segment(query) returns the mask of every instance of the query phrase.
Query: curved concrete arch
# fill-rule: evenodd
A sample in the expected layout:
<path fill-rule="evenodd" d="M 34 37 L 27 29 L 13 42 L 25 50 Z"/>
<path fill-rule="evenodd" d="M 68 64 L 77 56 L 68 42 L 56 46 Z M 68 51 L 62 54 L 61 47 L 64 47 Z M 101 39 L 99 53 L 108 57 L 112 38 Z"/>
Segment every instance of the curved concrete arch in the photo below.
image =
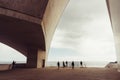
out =
<path fill-rule="evenodd" d="M 26 67 L 41 67 L 46 65 L 42 64 L 45 62 L 46 56 L 48 53 L 52 37 L 54 33 L 56 26 L 59 21 L 60 17 L 62 14 L 69 0 L 31 0 L 0 0 L 0 40 L 1 42 L 10 46 L 24 54 L 27 58 L 27 63 Z"/>
<path fill-rule="evenodd" d="M 15 49 L 16 50 L 20 52 L 25 56 L 27 56 L 27 50 L 24 46 L 20 46 L 19 44 L 19 46 L 17 45 L 8 38 L 4 36 L 0 36 L 0 42 L 10 47 Z"/>
<path fill-rule="evenodd" d="M 49 51 L 50 46 L 53 35 L 55 31 L 57 25 L 61 17 L 63 12 L 64 12 L 64 10 L 66 7 L 69 1 L 70 0 L 58 0 L 60 1 L 56 0 L 49 0 L 44 14 L 41 24 L 44 32 L 46 45 L 46 53 L 50 52 Z"/>
<path fill-rule="evenodd" d="M 35 47 L 37 47 L 41 49 L 41 50 L 45 50 L 45 44 L 43 32 L 41 26 L 38 24 L 34 23 L 19 19 L 3 15 L 0 15 L 0 22 L 1 26 L 0 29 L 1 27 L 0 31 L 0 35 L 6 37 L 6 39 L 4 37 L 4 41 L 1 42 L 5 43 L 7 41 L 9 44 L 11 41 L 11 45 L 12 47 L 12 43 L 16 49 L 17 47 L 14 45 L 20 46 L 22 46 L 18 48 L 20 49 L 21 48 L 26 48 L 26 51 L 25 49 L 21 49 L 24 50 L 21 52 L 26 52 L 27 55 L 27 48 L 32 47 L 30 46 Z M 9 42 L 6 40 L 7 39 L 9 39 Z"/>
<path fill-rule="evenodd" d="M 120 3 L 119 5 L 120 1 L 120 0 L 106 0 L 108 8 L 109 13 L 112 26 L 114 36 L 115 42 L 116 51 L 117 59 L 118 66 L 118 70 L 120 73 Z"/>

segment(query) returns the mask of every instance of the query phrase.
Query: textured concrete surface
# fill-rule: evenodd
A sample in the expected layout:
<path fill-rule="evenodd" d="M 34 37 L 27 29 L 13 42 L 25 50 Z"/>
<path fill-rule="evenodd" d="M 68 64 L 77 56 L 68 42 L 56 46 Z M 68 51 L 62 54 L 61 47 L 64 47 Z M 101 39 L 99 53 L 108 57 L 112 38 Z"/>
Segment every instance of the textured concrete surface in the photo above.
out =
<path fill-rule="evenodd" d="M 71 69 L 63 69 L 57 70 L 57 68 L 48 68 L 46 69 L 18 69 L 7 71 L 1 71 L 0 74 L 0 80 L 120 80 L 120 73 L 116 71 L 116 69 L 100 68 L 77 68 L 73 70 Z"/>
<path fill-rule="evenodd" d="M 120 66 L 119 68 L 120 64 L 120 33 L 119 35 L 120 31 L 120 3 L 119 5 L 120 1 L 120 0 L 106 0 L 107 2 L 108 9 L 111 23 L 112 28 L 114 36 L 115 44 L 116 52 L 117 56 L 118 68 L 120 72 Z"/>

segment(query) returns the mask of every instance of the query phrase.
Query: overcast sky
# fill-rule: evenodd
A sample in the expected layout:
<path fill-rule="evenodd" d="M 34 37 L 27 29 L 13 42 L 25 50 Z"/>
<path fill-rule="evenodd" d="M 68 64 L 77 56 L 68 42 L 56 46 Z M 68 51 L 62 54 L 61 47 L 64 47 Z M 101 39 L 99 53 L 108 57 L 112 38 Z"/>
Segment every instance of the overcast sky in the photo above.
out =
<path fill-rule="evenodd" d="M 65 60 L 78 60 L 97 61 L 115 61 L 116 59 L 116 58 L 113 35 L 112 31 L 108 14 L 107 7 L 105 1 L 106 0 L 70 0 L 70 1 L 64 12 L 54 35 L 54 37 L 52 41 L 51 47 L 48 58 L 48 61 L 53 61 L 58 60 L 60 61 Z"/>
<path fill-rule="evenodd" d="M 11 63 L 13 60 L 17 62 L 26 62 L 26 57 L 19 52 L 8 46 L 4 44 L 0 43 L 0 64 L 3 63 Z"/>
<path fill-rule="evenodd" d="M 70 1 L 63 14 L 55 32 L 52 42 L 50 50 L 48 57 L 48 61 L 61 61 L 65 60 L 70 61 L 76 60 L 89 61 L 115 61 L 116 59 L 116 58 L 113 35 L 112 31 L 108 14 L 106 5 L 105 0 L 70 0 Z M 20 53 L 14 50 L 9 47 L 7 47 L 3 44 L 0 43 L 0 62 L 5 61 L 13 61 L 11 60 L 20 61 L 25 61 L 26 59 L 26 57 L 21 54 L 17 54 Z"/>

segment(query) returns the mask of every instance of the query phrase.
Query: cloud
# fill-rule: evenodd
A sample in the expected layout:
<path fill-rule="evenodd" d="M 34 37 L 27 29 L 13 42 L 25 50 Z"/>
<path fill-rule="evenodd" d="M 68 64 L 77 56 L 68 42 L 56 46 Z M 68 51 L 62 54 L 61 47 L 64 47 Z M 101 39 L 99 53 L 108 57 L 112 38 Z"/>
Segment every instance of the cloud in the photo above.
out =
<path fill-rule="evenodd" d="M 110 55 L 114 55 L 113 57 L 115 58 L 115 53 L 114 42 L 113 35 L 111 27 L 110 22 L 106 5 L 105 0 L 70 0 L 70 2 L 67 7 L 62 17 L 61 18 L 60 22 L 57 28 L 54 36 L 53 41 L 51 46 L 55 48 L 64 48 L 71 49 L 75 51 L 79 52 L 80 55 L 85 56 L 91 56 L 95 55 L 97 56 Z"/>
<path fill-rule="evenodd" d="M 19 61 L 17 62 L 21 61 L 26 62 L 26 57 L 22 54 L 14 49 L 4 44 L 0 43 L 0 52 L 1 50 L 0 57 L 0 62 L 5 62 L 9 63 L 13 61 L 14 60 L 15 61 Z"/>

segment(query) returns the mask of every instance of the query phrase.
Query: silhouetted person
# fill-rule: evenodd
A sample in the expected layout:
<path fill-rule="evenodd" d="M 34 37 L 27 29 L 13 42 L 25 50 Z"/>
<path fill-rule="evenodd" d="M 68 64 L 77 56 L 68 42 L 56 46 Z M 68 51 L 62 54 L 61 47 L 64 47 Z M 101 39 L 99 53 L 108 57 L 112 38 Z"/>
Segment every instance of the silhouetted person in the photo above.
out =
<path fill-rule="evenodd" d="M 65 66 L 65 62 L 63 60 L 63 69 Z"/>
<path fill-rule="evenodd" d="M 60 62 L 58 60 L 57 64 L 59 70 L 60 67 Z"/>
<path fill-rule="evenodd" d="M 68 62 L 66 60 L 66 67 L 68 67 Z"/>
<path fill-rule="evenodd" d="M 72 64 L 72 69 L 74 69 L 74 61 L 72 61 L 71 66 Z"/>
<path fill-rule="evenodd" d="M 80 61 L 80 66 L 83 67 L 83 63 L 84 62 Z"/>
<path fill-rule="evenodd" d="M 12 69 L 16 68 L 15 67 L 16 62 L 14 60 L 12 64 Z"/>

